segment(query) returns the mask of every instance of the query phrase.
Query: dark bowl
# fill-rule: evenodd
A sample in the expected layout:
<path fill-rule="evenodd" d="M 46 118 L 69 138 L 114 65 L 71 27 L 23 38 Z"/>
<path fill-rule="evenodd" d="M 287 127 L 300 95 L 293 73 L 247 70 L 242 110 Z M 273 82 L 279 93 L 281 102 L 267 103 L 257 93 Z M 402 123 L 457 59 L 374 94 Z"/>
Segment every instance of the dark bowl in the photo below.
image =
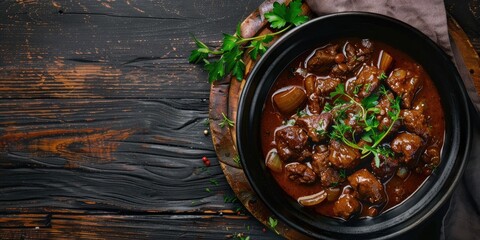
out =
<path fill-rule="evenodd" d="M 387 238 L 400 235 L 423 223 L 448 200 L 462 174 L 470 147 L 470 125 L 466 93 L 459 75 L 448 55 L 426 36 L 416 29 L 402 22 L 385 16 L 370 13 L 349 12 L 329 15 L 314 19 L 290 31 L 273 45 L 258 62 L 248 78 L 240 99 L 237 121 L 238 150 L 245 173 L 251 185 L 260 198 L 276 216 L 295 229 L 315 238 Z M 273 177 L 265 166 L 261 148 L 260 127 L 260 120 L 267 94 L 278 76 L 296 57 L 305 52 L 333 40 L 346 37 L 368 38 L 384 42 L 406 53 L 422 65 L 434 82 L 440 94 L 445 116 L 445 139 L 441 157 L 441 164 L 412 196 L 396 207 L 375 217 L 345 222 L 306 211 L 279 187 Z"/>

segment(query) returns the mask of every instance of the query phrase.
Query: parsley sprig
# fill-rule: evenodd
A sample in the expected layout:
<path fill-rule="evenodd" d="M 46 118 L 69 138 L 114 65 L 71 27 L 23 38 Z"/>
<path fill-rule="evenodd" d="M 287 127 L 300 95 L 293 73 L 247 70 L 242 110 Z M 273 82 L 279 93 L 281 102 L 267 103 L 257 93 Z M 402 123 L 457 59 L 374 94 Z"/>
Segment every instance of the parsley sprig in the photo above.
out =
<path fill-rule="evenodd" d="M 373 153 L 376 167 L 380 167 L 380 159 L 379 154 L 387 157 L 392 155 L 394 153 L 386 146 L 380 145 L 385 137 L 388 135 L 395 123 L 400 117 L 400 97 L 389 99 L 391 111 L 387 113 L 391 119 L 391 123 L 387 129 L 383 131 L 378 130 L 379 123 L 375 116 L 380 113 L 380 109 L 376 107 L 381 95 L 388 97 L 387 89 L 381 87 L 379 92 L 371 95 L 359 101 L 346 93 L 344 84 L 339 84 L 336 88 L 334 92 L 330 93 L 330 98 L 336 98 L 335 103 L 336 105 L 330 109 L 338 111 L 337 117 L 334 121 L 333 130 L 330 134 L 331 138 L 339 140 L 348 146 L 360 150 L 363 159 Z M 359 138 L 370 144 L 363 144 L 361 147 L 355 140 L 355 132 L 350 125 L 345 124 L 344 120 L 345 116 L 344 111 L 353 106 L 357 107 L 359 111 L 356 116 L 359 122 L 364 126 L 364 130 Z M 352 136 L 351 140 L 346 136 Z"/>
<path fill-rule="evenodd" d="M 271 42 L 274 36 L 278 35 L 286 31 L 307 21 L 309 17 L 301 15 L 301 0 L 294 0 L 288 6 L 283 3 L 274 2 L 272 11 L 264 14 L 265 17 L 270 24 L 270 27 L 279 31 L 248 38 L 242 38 L 239 23 L 235 35 L 223 34 L 223 39 L 221 47 L 217 49 L 211 48 L 194 36 L 192 36 L 198 49 L 194 49 L 189 57 L 189 62 L 194 63 L 199 63 L 203 62 L 205 68 L 208 72 L 209 76 L 208 80 L 211 83 L 224 77 L 229 74 L 235 76 L 237 80 L 241 81 L 245 74 L 245 64 L 242 58 L 245 50 L 253 60 L 262 55 L 267 51 L 267 44 Z M 215 61 L 210 59 L 217 56 Z"/>

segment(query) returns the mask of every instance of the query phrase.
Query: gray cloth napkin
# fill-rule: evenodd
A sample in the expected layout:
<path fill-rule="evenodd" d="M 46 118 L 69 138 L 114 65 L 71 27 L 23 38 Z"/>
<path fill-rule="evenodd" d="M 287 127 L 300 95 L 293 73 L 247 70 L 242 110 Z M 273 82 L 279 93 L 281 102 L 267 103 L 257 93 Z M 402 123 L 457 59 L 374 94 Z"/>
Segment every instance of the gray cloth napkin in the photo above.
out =
<path fill-rule="evenodd" d="M 472 104 L 471 110 L 473 129 L 473 142 L 468 165 L 463 177 L 452 197 L 446 213 L 444 216 L 438 236 L 442 239 L 477 239 L 477 236 L 480 232 L 480 178 L 476 177 L 480 170 L 480 125 L 480 98 L 474 87 L 473 82 L 456 47 L 454 42 L 451 43 L 449 39 L 446 13 L 443 0 L 431 0 L 427 1 L 411 0 L 388 0 L 384 1 L 372 0 L 337 0 L 333 1 L 323 0 L 306 0 L 313 12 L 320 16 L 331 13 L 349 11 L 359 11 L 376 13 L 392 17 L 407 23 L 418 29 L 428 36 L 434 41 L 449 55 L 454 57 L 454 61 L 464 82 Z"/>

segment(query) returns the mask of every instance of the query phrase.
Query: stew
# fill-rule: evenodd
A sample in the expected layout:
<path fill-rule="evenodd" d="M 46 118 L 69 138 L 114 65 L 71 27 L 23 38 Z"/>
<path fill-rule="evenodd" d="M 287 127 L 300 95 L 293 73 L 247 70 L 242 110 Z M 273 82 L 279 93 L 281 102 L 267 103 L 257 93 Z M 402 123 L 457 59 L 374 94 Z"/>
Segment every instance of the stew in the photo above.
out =
<path fill-rule="evenodd" d="M 336 40 L 302 55 L 295 59 L 281 74 L 270 91 L 262 115 L 261 125 L 262 145 L 266 166 L 284 191 L 306 208 L 319 214 L 345 220 L 375 216 L 399 204 L 416 191 L 439 164 L 444 135 L 444 117 L 439 95 L 432 81 L 422 67 L 404 53 L 382 42 L 366 39 L 349 38 Z"/>

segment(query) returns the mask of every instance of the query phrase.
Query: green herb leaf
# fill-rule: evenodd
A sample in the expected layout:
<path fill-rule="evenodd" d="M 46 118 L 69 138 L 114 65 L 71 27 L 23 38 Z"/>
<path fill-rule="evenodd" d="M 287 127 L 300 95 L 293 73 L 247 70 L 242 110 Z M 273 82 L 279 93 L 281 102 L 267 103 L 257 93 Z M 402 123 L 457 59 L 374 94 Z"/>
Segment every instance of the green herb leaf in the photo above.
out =
<path fill-rule="evenodd" d="M 222 128 L 226 126 L 231 127 L 235 126 L 234 125 L 234 121 L 230 119 L 222 112 L 222 117 L 223 117 L 221 122 L 219 124 L 220 127 Z"/>
<path fill-rule="evenodd" d="M 238 38 L 236 36 L 227 34 L 223 34 L 224 36 L 224 37 L 221 49 L 224 51 L 229 51 L 236 46 L 237 46 L 236 43 L 238 40 Z"/>
<path fill-rule="evenodd" d="M 262 42 L 266 44 L 270 43 L 273 39 L 273 35 L 265 35 L 262 41 Z"/>
<path fill-rule="evenodd" d="M 378 77 L 379 80 L 383 81 L 387 79 L 388 77 L 383 71 Z"/>
<path fill-rule="evenodd" d="M 301 15 L 301 0 L 294 0 L 288 7 L 284 4 L 280 4 L 275 1 L 272 11 L 264 14 L 266 18 L 271 24 L 272 28 L 284 28 L 279 31 L 244 39 L 241 35 L 241 24 L 238 24 L 234 35 L 227 34 L 223 34 L 223 40 L 220 48 L 216 50 L 212 50 L 205 44 L 192 35 L 197 48 L 192 51 L 188 59 L 190 63 L 197 63 L 204 62 L 205 68 L 209 75 L 208 79 L 210 83 L 223 78 L 230 73 L 238 80 L 243 80 L 246 68 L 242 58 L 245 49 L 247 49 L 251 58 L 255 60 L 266 52 L 267 48 L 266 44 L 272 41 L 274 36 L 282 33 L 292 27 L 307 21 L 309 17 Z M 217 60 L 208 61 L 207 58 L 219 56 Z"/>
<path fill-rule="evenodd" d="M 297 26 L 307 21 L 309 17 L 300 15 L 302 10 L 301 8 L 302 4 L 300 0 L 292 1 L 288 7 L 284 3 L 282 4 L 276 2 L 273 4 L 273 8 L 272 12 L 264 14 L 265 18 L 272 24 L 270 25 L 272 28 L 279 29 L 285 27 L 288 23 Z"/>
<path fill-rule="evenodd" d="M 240 168 L 241 166 L 241 164 L 239 155 L 235 155 L 233 158 L 233 160 Z"/>
<path fill-rule="evenodd" d="M 269 217 L 269 226 L 272 228 L 276 228 L 277 224 L 278 224 L 278 220 L 271 217 Z"/>
<path fill-rule="evenodd" d="M 366 134 L 362 135 L 361 139 L 365 141 L 365 142 L 372 143 L 373 141 L 368 131 Z"/>
<path fill-rule="evenodd" d="M 302 117 L 307 115 L 306 111 L 305 110 L 297 109 L 296 115 L 299 117 Z"/>
<path fill-rule="evenodd" d="M 378 169 L 380 166 L 380 159 L 378 155 L 378 153 L 374 152 L 373 151 L 374 157 L 375 165 Z"/>
<path fill-rule="evenodd" d="M 273 8 L 272 12 L 265 13 L 264 16 L 267 20 L 267 21 L 271 23 L 270 27 L 279 29 L 285 26 L 287 22 L 285 18 L 286 18 L 287 12 L 287 8 L 285 4 L 281 4 L 277 2 L 273 3 Z"/>
<path fill-rule="evenodd" d="M 300 16 L 302 9 L 301 10 L 302 3 L 300 0 L 296 0 L 292 2 L 291 2 L 289 6 L 289 10 L 287 13 L 287 22 L 294 24 L 296 26 L 298 26 L 308 21 L 308 17 L 306 16 Z"/>
<path fill-rule="evenodd" d="M 263 55 L 266 51 L 267 49 L 265 45 L 264 45 L 262 40 L 255 40 L 251 42 L 251 44 L 247 47 L 251 49 L 250 52 L 250 57 L 254 60 L 256 60 L 258 55 Z"/>
<path fill-rule="evenodd" d="M 217 180 L 215 179 L 210 179 L 210 183 L 216 186 L 220 185 L 219 184 Z"/>
<path fill-rule="evenodd" d="M 225 59 L 221 58 L 217 61 L 216 61 L 208 62 L 210 61 L 204 59 L 205 63 L 205 70 L 207 70 L 209 74 L 209 82 L 212 83 L 217 80 L 223 78 L 225 75 Z"/>
<path fill-rule="evenodd" d="M 366 109 L 374 108 L 374 107 L 378 105 L 379 94 L 371 94 L 371 95 L 365 98 L 361 101 L 361 105 Z"/>
<path fill-rule="evenodd" d="M 343 83 L 336 85 L 335 91 L 334 91 L 330 93 L 330 97 L 333 98 L 340 95 L 341 97 L 341 95 L 345 95 L 345 85 Z"/>
<path fill-rule="evenodd" d="M 333 108 L 333 106 L 328 102 L 327 102 L 324 107 L 323 110 L 323 112 L 330 112 Z"/>
<path fill-rule="evenodd" d="M 224 195 L 223 197 L 224 199 L 224 203 L 234 203 L 238 201 L 238 198 L 235 196 Z"/>

